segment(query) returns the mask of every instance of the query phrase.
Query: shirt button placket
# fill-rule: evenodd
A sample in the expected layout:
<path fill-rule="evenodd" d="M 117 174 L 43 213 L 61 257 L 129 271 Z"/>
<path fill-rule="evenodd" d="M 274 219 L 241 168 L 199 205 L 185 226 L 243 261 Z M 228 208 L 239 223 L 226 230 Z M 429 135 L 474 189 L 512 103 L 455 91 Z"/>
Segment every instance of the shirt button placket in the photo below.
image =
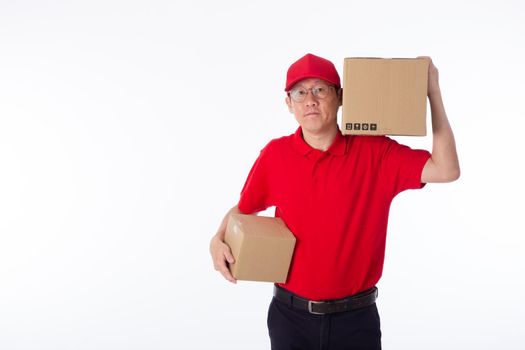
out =
<path fill-rule="evenodd" d="M 314 184 L 317 183 L 318 179 L 318 173 L 320 166 L 321 160 L 322 162 L 323 155 L 321 152 L 316 158 L 313 165 L 312 174 L 312 179 Z"/>

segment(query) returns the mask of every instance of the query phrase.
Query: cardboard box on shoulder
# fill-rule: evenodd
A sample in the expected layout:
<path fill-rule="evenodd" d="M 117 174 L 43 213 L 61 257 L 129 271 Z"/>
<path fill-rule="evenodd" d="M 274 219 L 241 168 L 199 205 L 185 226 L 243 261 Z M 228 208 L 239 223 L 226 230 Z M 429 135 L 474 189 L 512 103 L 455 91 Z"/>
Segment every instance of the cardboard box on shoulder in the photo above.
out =
<path fill-rule="evenodd" d="M 266 217 L 253 215 L 231 214 L 228 221 L 225 237 L 225 241 L 229 246 L 236 261 L 229 266 L 232 276 L 239 280 L 262 281 L 281 283 L 285 284 L 294 249 L 296 239 L 280 218 Z"/>
<path fill-rule="evenodd" d="M 342 133 L 356 135 L 393 135 L 426 136 L 426 120 L 428 63 L 425 59 L 405 58 L 345 58 L 344 65 L 343 92 Z"/>

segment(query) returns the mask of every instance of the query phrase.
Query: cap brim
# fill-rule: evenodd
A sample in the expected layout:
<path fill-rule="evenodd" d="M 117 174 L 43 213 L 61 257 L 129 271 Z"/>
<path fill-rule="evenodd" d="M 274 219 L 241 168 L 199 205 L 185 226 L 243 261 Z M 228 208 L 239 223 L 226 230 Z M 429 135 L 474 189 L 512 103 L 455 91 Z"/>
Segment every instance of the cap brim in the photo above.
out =
<path fill-rule="evenodd" d="M 338 87 L 340 87 L 340 83 L 332 81 L 329 80 L 324 77 L 316 75 L 306 75 L 299 78 L 297 78 L 290 82 L 288 84 L 285 88 L 286 93 L 287 92 L 290 91 L 293 87 L 295 85 L 299 82 L 303 80 L 313 78 L 320 79 Z"/>

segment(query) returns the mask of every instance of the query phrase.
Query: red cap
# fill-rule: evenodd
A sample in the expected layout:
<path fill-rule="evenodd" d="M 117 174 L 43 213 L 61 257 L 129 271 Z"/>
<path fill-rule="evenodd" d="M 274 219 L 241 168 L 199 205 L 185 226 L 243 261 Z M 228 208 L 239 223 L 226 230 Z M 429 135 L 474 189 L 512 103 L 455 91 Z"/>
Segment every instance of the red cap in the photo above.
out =
<path fill-rule="evenodd" d="M 331 61 L 309 53 L 304 56 L 292 64 L 287 71 L 287 75 L 285 91 L 289 91 L 295 84 L 301 80 L 308 78 L 319 78 L 335 85 L 340 89 L 340 78 L 334 65 Z"/>

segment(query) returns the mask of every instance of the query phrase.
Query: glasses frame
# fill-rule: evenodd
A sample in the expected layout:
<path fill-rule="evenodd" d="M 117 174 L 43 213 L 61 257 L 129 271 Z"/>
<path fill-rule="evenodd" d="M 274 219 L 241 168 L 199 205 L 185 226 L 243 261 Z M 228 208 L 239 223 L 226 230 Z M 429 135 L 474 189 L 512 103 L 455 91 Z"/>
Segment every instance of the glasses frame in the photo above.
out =
<path fill-rule="evenodd" d="M 319 99 L 320 100 L 324 99 L 329 96 L 328 95 L 323 97 L 318 96 L 318 92 L 314 92 L 314 90 L 325 86 L 329 89 L 333 88 L 336 92 L 337 90 L 336 86 L 329 84 L 319 84 L 311 88 L 301 88 L 303 89 L 307 91 L 307 92 L 303 97 L 302 99 L 298 100 L 292 96 L 292 91 L 296 89 L 291 89 L 291 90 L 287 92 L 288 97 L 292 100 L 297 103 L 301 103 L 305 101 L 308 95 L 309 91 L 315 99 Z"/>

